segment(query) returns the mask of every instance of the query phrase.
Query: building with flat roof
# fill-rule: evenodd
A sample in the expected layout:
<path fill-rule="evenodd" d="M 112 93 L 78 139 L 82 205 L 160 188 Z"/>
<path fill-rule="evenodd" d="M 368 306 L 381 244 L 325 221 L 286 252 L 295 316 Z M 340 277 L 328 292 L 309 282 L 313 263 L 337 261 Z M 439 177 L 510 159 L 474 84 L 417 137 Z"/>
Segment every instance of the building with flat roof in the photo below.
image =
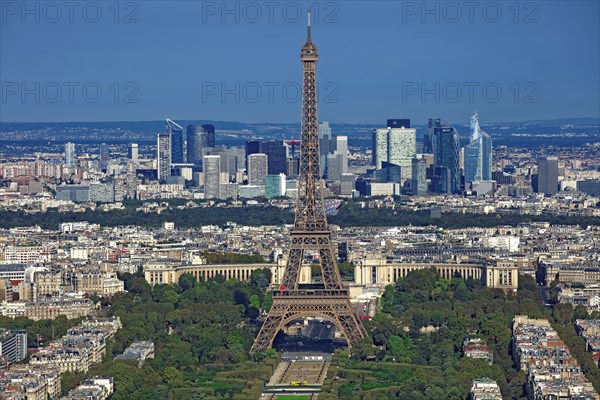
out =
<path fill-rule="evenodd" d="M 470 400 L 502 400 L 502 394 L 498 385 L 497 382 L 489 378 L 481 378 L 472 382 L 472 386 L 470 392 Z"/>
<path fill-rule="evenodd" d="M 155 352 L 154 343 L 151 341 L 136 341 L 131 344 L 122 354 L 117 355 L 114 359 L 117 360 L 134 360 L 138 361 L 138 366 L 142 367 L 146 359 L 150 358 L 154 358 Z"/>
<path fill-rule="evenodd" d="M 0 328 L 0 369 L 5 369 L 12 364 L 17 363 L 26 358 L 27 354 L 27 332 L 23 330 L 9 330 Z"/>

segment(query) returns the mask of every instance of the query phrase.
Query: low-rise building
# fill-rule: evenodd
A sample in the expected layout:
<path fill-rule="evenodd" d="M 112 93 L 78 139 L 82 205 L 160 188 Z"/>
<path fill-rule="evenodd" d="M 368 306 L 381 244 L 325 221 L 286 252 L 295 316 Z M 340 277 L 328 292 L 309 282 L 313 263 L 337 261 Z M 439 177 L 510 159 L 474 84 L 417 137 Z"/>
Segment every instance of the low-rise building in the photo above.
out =
<path fill-rule="evenodd" d="M 140 368 L 144 363 L 147 358 L 154 358 L 155 355 L 154 344 L 152 341 L 139 341 L 131 344 L 124 352 L 124 353 L 116 356 L 114 360 L 137 360 Z"/>
<path fill-rule="evenodd" d="M 61 390 L 61 379 L 59 369 L 47 366 L 41 367 L 36 367 L 28 365 L 16 364 L 6 371 L 0 376 L 0 393 L 4 394 L 6 392 L 11 393 L 9 399 L 38 400 L 43 400 L 59 398 Z"/>
<path fill-rule="evenodd" d="M 573 306 L 582 305 L 586 308 L 588 312 L 600 311 L 600 284 L 594 284 L 590 285 L 587 285 L 583 287 L 562 287 L 558 295 L 559 302 L 573 304 Z"/>
<path fill-rule="evenodd" d="M 578 332 L 586 341 L 586 351 L 592 352 L 595 363 L 600 367 L 600 320 L 597 319 L 593 320 L 581 320 L 577 319 L 576 322 L 576 328 Z"/>
<path fill-rule="evenodd" d="M 513 319 L 513 355 L 515 362 L 526 374 L 526 387 L 528 398 L 532 400 L 561 399 L 600 400 L 599 396 L 590 382 L 586 378 L 576 360 L 570 353 L 568 348 L 560 338 L 558 334 L 551 326 L 548 320 L 542 319 L 531 319 L 526 316 L 518 315 Z"/>
<path fill-rule="evenodd" d="M 470 392 L 470 400 L 502 400 L 502 395 L 499 387 L 496 381 L 488 378 L 481 378 L 483 379 L 473 380 Z"/>
<path fill-rule="evenodd" d="M 112 338 L 117 331 L 123 326 L 117 316 L 107 318 L 92 318 L 83 320 L 80 324 L 69 330 L 65 336 L 38 351 L 32 355 L 28 364 L 14 364 L 6 371 L 0 374 L 0 395 L 10 391 L 11 398 L 28 400 L 33 399 L 37 400 L 58 399 L 61 391 L 61 374 L 68 371 L 87 372 L 92 365 L 99 362 L 106 351 L 106 341 Z M 112 378 L 94 377 L 67 395 L 66 400 L 105 400 L 112 394 L 113 390 Z"/>
<path fill-rule="evenodd" d="M 113 380 L 112 377 L 100 377 L 96 377 L 88 378 L 76 388 L 69 391 L 67 395 L 62 397 L 61 400 L 106 400 L 110 397 L 114 390 Z"/>
<path fill-rule="evenodd" d="M 463 346 L 462 350 L 465 357 L 477 359 L 482 359 L 486 361 L 491 365 L 493 362 L 493 352 L 489 348 L 484 340 L 479 338 L 466 338 L 463 342 Z"/>
<path fill-rule="evenodd" d="M 70 319 L 94 315 L 95 311 L 94 303 L 88 299 L 64 299 L 62 300 L 49 300 L 33 302 L 29 301 L 13 302 L 4 302 L 0 303 L 0 314 L 10 318 L 25 317 L 34 320 L 54 319 L 60 315 L 64 315 Z"/>

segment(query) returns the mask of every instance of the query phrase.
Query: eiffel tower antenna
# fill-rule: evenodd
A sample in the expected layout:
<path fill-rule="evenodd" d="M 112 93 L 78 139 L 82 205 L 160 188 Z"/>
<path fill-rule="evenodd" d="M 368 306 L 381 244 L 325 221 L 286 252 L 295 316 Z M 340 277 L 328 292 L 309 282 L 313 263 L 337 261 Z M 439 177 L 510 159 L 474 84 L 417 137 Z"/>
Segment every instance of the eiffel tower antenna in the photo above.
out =
<path fill-rule="evenodd" d="M 332 322 L 343 336 L 350 348 L 367 334 L 350 303 L 348 289 L 343 285 L 332 246 L 332 232 L 328 227 L 326 218 L 323 183 L 320 173 L 320 161 L 316 87 L 316 64 L 318 60 L 317 48 L 311 38 L 309 13 L 306 42 L 301 51 L 301 60 L 303 67 L 302 111 L 300 156 L 300 173 L 298 179 L 298 193 L 294 226 L 290 232 L 291 240 L 287 263 L 282 283 L 278 290 L 273 290 L 273 305 L 262 326 L 260 331 L 251 348 L 251 352 L 263 351 L 271 347 L 278 332 L 292 321 L 307 317 L 321 318 Z M 300 272 L 306 251 L 318 256 L 322 277 L 322 283 L 300 284 Z"/>

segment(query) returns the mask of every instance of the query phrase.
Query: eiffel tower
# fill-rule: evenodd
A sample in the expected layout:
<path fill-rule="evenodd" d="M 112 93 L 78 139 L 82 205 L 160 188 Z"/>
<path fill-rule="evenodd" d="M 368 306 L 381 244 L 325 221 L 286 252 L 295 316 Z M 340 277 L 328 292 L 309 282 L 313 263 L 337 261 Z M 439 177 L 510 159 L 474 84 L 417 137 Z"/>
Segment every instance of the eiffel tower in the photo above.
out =
<path fill-rule="evenodd" d="M 298 179 L 298 195 L 296 203 L 295 223 L 291 231 L 291 244 L 283 281 L 278 290 L 273 290 L 273 304 L 251 349 L 252 353 L 265 350 L 271 347 L 278 332 L 289 322 L 305 317 L 321 318 L 333 322 L 350 347 L 367 334 L 350 303 L 348 289 L 343 286 L 332 247 L 332 233 L 327 224 L 324 200 L 323 184 L 321 179 L 316 89 L 316 64 L 318 60 L 317 48 L 311 39 L 309 12 L 307 40 L 301 51 L 301 59 L 303 67 L 302 112 L 300 156 L 300 171 Z M 323 283 L 315 284 L 299 284 L 299 278 L 305 251 L 318 256 Z"/>

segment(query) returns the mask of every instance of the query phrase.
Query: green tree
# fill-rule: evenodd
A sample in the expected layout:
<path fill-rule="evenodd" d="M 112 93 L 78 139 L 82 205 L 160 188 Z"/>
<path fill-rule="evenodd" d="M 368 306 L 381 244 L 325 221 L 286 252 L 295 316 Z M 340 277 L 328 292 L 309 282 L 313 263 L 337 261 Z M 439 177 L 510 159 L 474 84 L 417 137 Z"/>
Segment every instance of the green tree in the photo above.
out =
<path fill-rule="evenodd" d="M 589 317 L 588 311 L 584 305 L 578 304 L 575 308 L 573 314 L 573 322 L 574 322 L 578 319 L 588 319 Z"/>
<path fill-rule="evenodd" d="M 197 285 L 196 279 L 195 279 L 194 275 L 193 275 L 189 273 L 183 273 L 180 277 L 178 283 L 182 290 L 185 291 L 195 288 Z"/>
<path fill-rule="evenodd" d="M 559 303 L 554 306 L 554 309 L 552 315 L 556 322 L 565 325 L 570 323 L 573 319 L 574 312 L 572 304 L 566 303 Z"/>
<path fill-rule="evenodd" d="M 268 288 L 271 282 L 272 276 L 270 269 L 266 268 L 261 269 L 252 270 L 251 276 L 250 285 L 255 288 L 264 290 L 264 289 Z"/>
<path fill-rule="evenodd" d="M 405 363 L 411 363 L 414 350 L 414 347 L 410 338 L 406 337 L 396 336 L 394 335 L 389 338 L 387 342 L 387 346 L 389 353 L 394 359 L 394 361 Z"/>

